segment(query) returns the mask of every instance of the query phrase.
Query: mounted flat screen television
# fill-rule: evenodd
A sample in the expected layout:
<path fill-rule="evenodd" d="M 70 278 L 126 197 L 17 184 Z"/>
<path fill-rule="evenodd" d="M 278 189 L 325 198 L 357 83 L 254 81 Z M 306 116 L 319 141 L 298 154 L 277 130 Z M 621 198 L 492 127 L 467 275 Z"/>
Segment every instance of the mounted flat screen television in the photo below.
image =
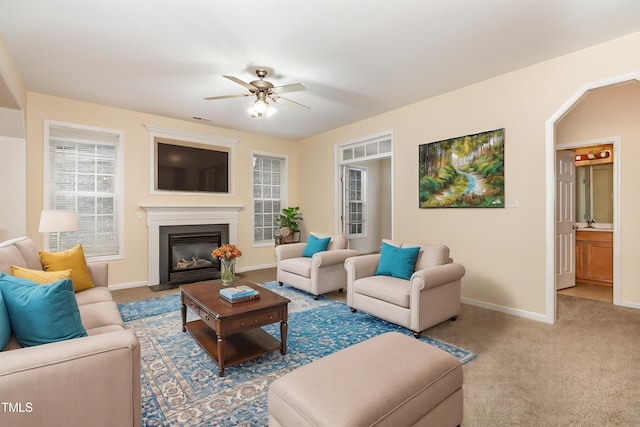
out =
<path fill-rule="evenodd" d="M 166 142 L 156 141 L 156 158 L 155 189 L 161 191 L 216 193 L 229 193 L 229 151 L 222 147 L 197 147 Z"/>

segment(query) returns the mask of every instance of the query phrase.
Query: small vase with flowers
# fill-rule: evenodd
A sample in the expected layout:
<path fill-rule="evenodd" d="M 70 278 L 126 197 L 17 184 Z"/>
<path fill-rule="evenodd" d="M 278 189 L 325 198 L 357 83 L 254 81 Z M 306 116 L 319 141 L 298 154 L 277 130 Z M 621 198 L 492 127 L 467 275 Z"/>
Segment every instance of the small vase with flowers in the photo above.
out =
<path fill-rule="evenodd" d="M 229 285 L 233 282 L 235 275 L 236 259 L 242 255 L 242 252 L 233 244 L 225 244 L 212 251 L 211 256 L 220 260 L 221 275 L 220 277 L 224 285 Z"/>

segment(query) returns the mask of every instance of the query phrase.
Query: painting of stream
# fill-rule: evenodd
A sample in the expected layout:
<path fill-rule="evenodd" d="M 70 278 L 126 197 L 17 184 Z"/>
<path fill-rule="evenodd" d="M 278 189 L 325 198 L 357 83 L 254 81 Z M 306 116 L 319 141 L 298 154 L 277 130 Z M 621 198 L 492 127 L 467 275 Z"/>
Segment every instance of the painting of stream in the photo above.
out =
<path fill-rule="evenodd" d="M 436 142 L 419 145 L 419 208 L 504 208 L 504 144 L 504 128 Z"/>

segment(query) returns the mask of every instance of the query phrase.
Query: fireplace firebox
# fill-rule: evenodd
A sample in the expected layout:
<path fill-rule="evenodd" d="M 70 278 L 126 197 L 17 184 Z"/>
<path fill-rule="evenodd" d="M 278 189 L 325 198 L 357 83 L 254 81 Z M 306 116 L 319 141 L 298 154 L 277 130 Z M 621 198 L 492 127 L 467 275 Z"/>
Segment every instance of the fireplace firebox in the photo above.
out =
<path fill-rule="evenodd" d="M 169 283 L 184 283 L 215 278 L 216 272 L 219 274 L 220 270 L 219 260 L 211 257 L 211 251 L 217 247 L 221 246 L 221 233 L 217 232 L 210 233 L 175 233 L 169 234 Z"/>
<path fill-rule="evenodd" d="M 228 242 L 228 225 L 186 225 L 184 226 L 176 226 L 160 227 L 160 283 L 167 285 L 176 285 L 206 280 L 218 279 L 220 275 L 220 264 L 219 260 L 211 256 L 212 250 Z"/>

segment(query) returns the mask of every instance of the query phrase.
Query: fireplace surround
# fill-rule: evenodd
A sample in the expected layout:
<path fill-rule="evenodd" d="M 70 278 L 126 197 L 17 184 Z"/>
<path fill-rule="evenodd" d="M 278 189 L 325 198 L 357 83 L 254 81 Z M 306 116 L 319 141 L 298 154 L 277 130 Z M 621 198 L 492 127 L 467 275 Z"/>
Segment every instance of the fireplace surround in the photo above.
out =
<path fill-rule="evenodd" d="M 226 225 L 228 229 L 228 243 L 237 245 L 239 212 L 243 207 L 215 207 L 211 206 L 203 207 L 157 206 L 142 206 L 147 214 L 148 242 L 148 274 L 147 285 L 152 286 L 161 284 L 160 275 L 161 265 L 160 261 L 161 227 L 182 226 L 221 225 Z"/>

